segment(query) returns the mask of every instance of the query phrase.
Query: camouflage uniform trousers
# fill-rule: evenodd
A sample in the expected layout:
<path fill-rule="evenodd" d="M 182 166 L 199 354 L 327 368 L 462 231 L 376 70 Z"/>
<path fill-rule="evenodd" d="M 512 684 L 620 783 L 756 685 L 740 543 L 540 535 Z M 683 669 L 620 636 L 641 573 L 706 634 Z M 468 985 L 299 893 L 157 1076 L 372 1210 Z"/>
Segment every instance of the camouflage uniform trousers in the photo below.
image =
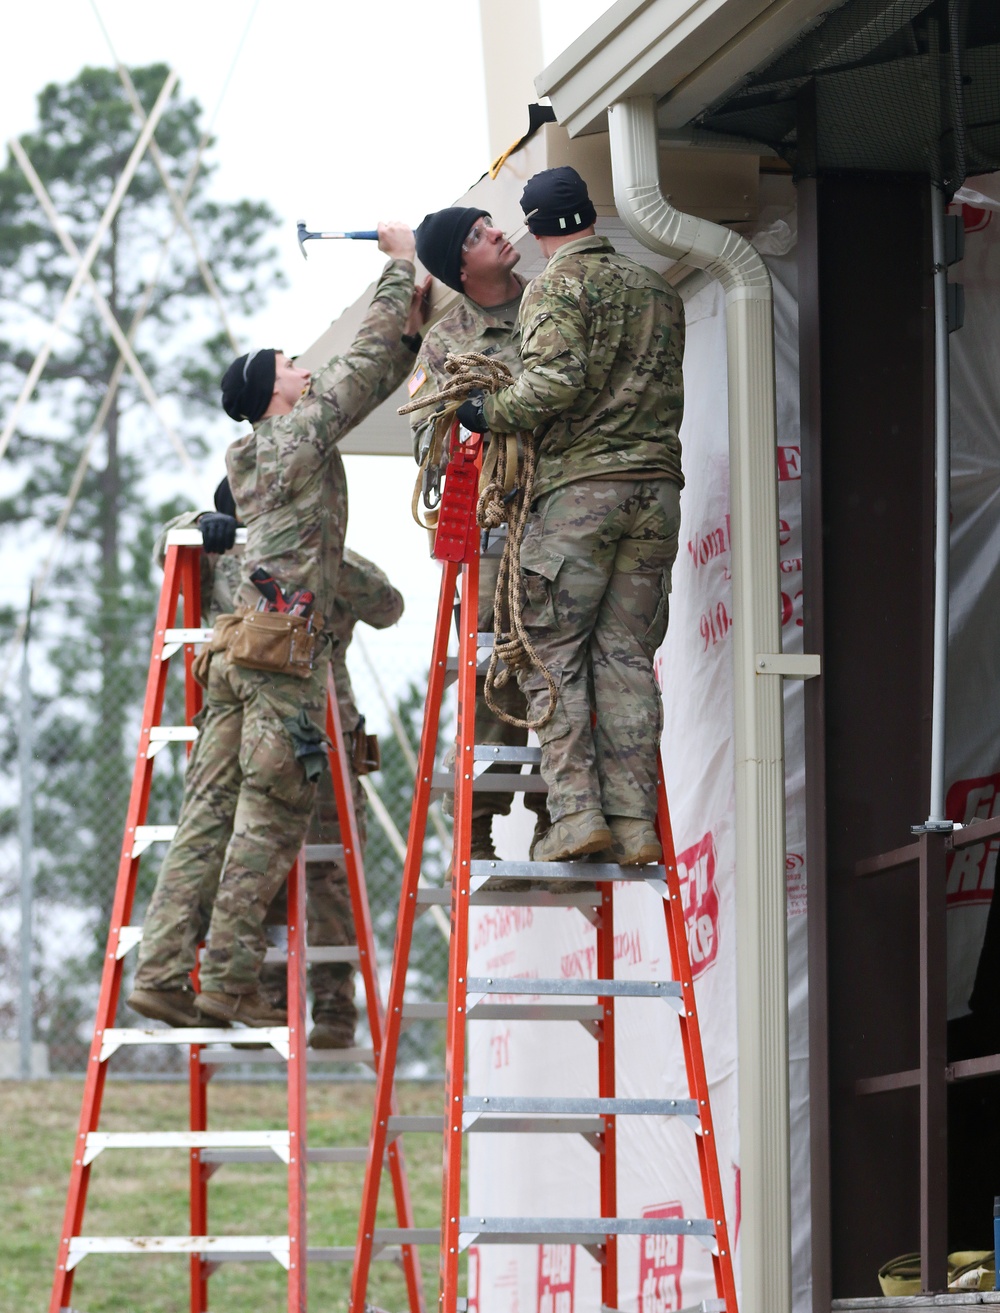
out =
<path fill-rule="evenodd" d="M 528 731 L 507 724 L 494 715 L 485 700 L 485 676 L 478 676 L 476 684 L 475 743 L 481 745 L 526 746 Z M 494 602 L 501 555 L 506 539 L 493 536 L 489 551 L 480 558 L 478 614 L 478 631 L 492 633 L 494 628 Z M 473 796 L 472 818 L 510 814 L 514 794 L 478 790 Z M 527 717 L 528 706 L 524 694 L 513 679 L 496 693 L 496 699 L 506 712 L 523 720 Z M 526 792 L 522 794 L 525 807 L 537 816 L 546 814 L 546 795 L 541 792 Z M 510 773 L 517 769 L 508 763 L 487 768 L 483 773 Z M 448 816 L 453 813 L 453 794 L 449 791 L 443 801 L 443 809 Z M 454 750 L 445 759 L 445 765 L 453 766 Z"/>
<path fill-rule="evenodd" d="M 653 658 L 667 631 L 671 568 L 678 550 L 680 519 L 679 486 L 669 479 L 587 479 L 554 489 L 534 502 L 524 536 L 520 555 L 525 627 L 542 661 L 556 681 L 559 697 L 553 717 L 538 733 L 542 749 L 542 774 L 549 786 L 548 805 L 553 820 L 593 807 L 606 815 L 651 820 L 656 816 L 657 755 L 663 722 L 662 699 L 653 675 Z M 521 685 L 535 716 L 542 715 L 548 703 L 548 688 L 536 669 L 522 672 Z"/>
<path fill-rule="evenodd" d="M 303 710 L 319 726 L 325 713 L 327 661 L 321 659 L 309 679 L 239 667 L 216 655 L 212 659 L 205 707 L 198 717 L 200 735 L 188 765 L 183 809 L 145 920 L 136 978 L 138 988 L 182 988 L 195 964 L 197 945 L 207 932 L 208 942 L 199 979 L 203 990 L 238 994 L 256 991 L 266 946 L 263 924 L 270 903 L 285 879 L 304 838 L 315 800 L 316 784 L 309 781 L 285 722 Z"/>
<path fill-rule="evenodd" d="M 344 946 L 357 944 L 346 866 L 340 861 L 307 862 L 306 871 L 307 908 L 307 941 L 310 946 Z M 313 998 L 313 1019 L 319 1021 L 331 1015 L 354 1024 L 358 1018 L 354 1001 L 355 983 L 354 968 L 348 963 L 322 963 L 309 966 L 309 977 Z M 306 837 L 306 844 L 336 844 L 342 841 L 331 776 L 326 772 L 319 780 L 316 801 Z M 284 965 L 274 964 L 263 967 L 260 984 L 268 997 L 279 1006 L 285 1006 L 287 999 L 287 973 Z M 348 738 L 348 765 L 360 847 L 363 854 L 367 837 L 366 798 L 359 779 L 350 764 L 350 742 Z M 287 885 L 283 885 L 271 904 L 265 922 L 270 925 L 285 925 L 287 921 Z"/>

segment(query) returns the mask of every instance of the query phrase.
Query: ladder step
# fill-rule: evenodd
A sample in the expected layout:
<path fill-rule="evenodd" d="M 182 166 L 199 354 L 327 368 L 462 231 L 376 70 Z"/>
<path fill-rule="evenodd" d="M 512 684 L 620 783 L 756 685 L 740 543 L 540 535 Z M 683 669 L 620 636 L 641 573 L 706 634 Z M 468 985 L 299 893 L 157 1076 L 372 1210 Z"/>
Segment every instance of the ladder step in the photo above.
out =
<path fill-rule="evenodd" d="M 512 747 L 497 745 L 474 745 L 474 759 L 478 762 L 519 763 L 524 764 L 540 764 L 541 758 L 540 748 L 534 747 Z"/>
<path fill-rule="evenodd" d="M 201 1162 L 208 1164 L 257 1163 L 273 1162 L 275 1158 L 274 1154 L 266 1149 L 240 1148 L 205 1149 L 201 1154 Z M 344 1163 L 367 1164 L 369 1153 L 367 1146 L 354 1147 L 307 1148 L 306 1157 L 308 1163 Z"/>
<path fill-rule="evenodd" d="M 73 1269 L 88 1254 L 134 1254 L 138 1255 L 161 1254 L 201 1254 L 215 1261 L 274 1259 L 288 1270 L 290 1248 L 288 1236 L 205 1236 L 174 1235 L 170 1236 L 78 1236 L 70 1239 L 67 1269 Z"/>
<path fill-rule="evenodd" d="M 548 786 L 542 776 L 535 774 L 524 775 L 517 773 L 498 773 L 489 772 L 476 777 L 473 782 L 473 792 L 507 792 L 548 793 Z M 454 790 L 454 775 L 449 772 L 434 772 L 432 779 L 432 790 L 437 789 L 449 791 Z"/>
<path fill-rule="evenodd" d="M 198 736 L 198 728 L 193 725 L 183 725 L 179 726 L 154 726 L 149 729 L 149 743 L 146 754 L 148 758 L 153 758 L 168 742 L 194 742 Z"/>
<path fill-rule="evenodd" d="M 141 825 L 135 827 L 133 844 L 131 855 L 134 859 L 141 855 L 151 844 L 161 842 L 171 842 L 177 830 L 177 825 Z"/>
<path fill-rule="evenodd" d="M 541 1241 L 549 1241 L 589 1245 L 602 1242 L 608 1235 L 679 1235 L 696 1237 L 714 1249 L 715 1225 L 710 1219 L 697 1219 L 647 1217 L 633 1218 L 473 1217 L 462 1216 L 460 1220 L 460 1246 L 463 1250 L 473 1243 L 514 1243 L 535 1244 Z"/>
<path fill-rule="evenodd" d="M 615 979 L 588 980 L 575 978 L 559 978 L 553 979 L 533 978 L 469 977 L 467 984 L 468 995 L 478 994 L 578 995 L 604 997 L 647 997 L 680 998 L 682 991 L 680 983 L 675 981 L 650 981 Z"/>
<path fill-rule="evenodd" d="M 613 863 L 602 863 L 581 861 L 571 862 L 544 862 L 471 860 L 470 865 L 471 877 L 488 877 L 493 875 L 523 879 L 543 879 L 547 881 L 572 880 L 576 881 L 583 880 L 598 882 L 636 882 L 654 880 L 665 881 L 665 871 L 663 865 L 631 866 L 624 867 Z"/>
<path fill-rule="evenodd" d="M 344 849 L 343 844 L 305 844 L 305 859 L 307 863 L 316 862 L 341 861 L 344 856 Z"/>
<path fill-rule="evenodd" d="M 287 1130 L 229 1132 L 217 1131 L 146 1132 L 91 1132 L 87 1134 L 83 1159 L 84 1167 L 95 1160 L 100 1153 L 107 1149 L 144 1149 L 167 1148 L 228 1149 L 235 1151 L 255 1149 L 264 1160 L 275 1157 L 288 1164 L 290 1136 Z"/>
<path fill-rule="evenodd" d="M 440 1228 L 436 1227 L 428 1228 L 376 1228 L 373 1233 L 373 1239 L 375 1246 L 390 1244 L 438 1245 L 440 1241 Z"/>
<path fill-rule="evenodd" d="M 289 1052 L 289 1027 L 250 1028 L 239 1030 L 206 1027 L 174 1028 L 109 1028 L 103 1031 L 100 1061 L 104 1061 L 121 1047 L 126 1046 L 161 1044 L 175 1045 L 182 1044 L 210 1045 L 267 1044 L 275 1051 L 272 1060 L 277 1061 L 287 1060 Z M 246 1050 L 246 1057 L 235 1047 L 236 1061 L 253 1060 L 249 1057 L 253 1050 Z M 220 1060 L 220 1053 L 213 1050 L 211 1057 L 201 1059 L 214 1063 Z"/>
<path fill-rule="evenodd" d="M 547 890 L 533 889 L 521 893 L 514 891 L 493 891 L 483 888 L 473 889 L 468 899 L 472 906 L 534 906 L 587 907 L 597 906 L 601 899 L 600 891 L 596 887 L 591 891 L 579 891 L 568 894 L 555 894 Z M 430 906 L 448 906 L 451 900 L 450 889 L 431 886 L 422 886 L 418 888 L 415 901 L 419 907 Z"/>
<path fill-rule="evenodd" d="M 568 1134 L 595 1135 L 603 1134 L 606 1126 L 601 1118 L 580 1116 L 574 1117 L 526 1118 L 479 1116 L 467 1131 L 478 1134 L 489 1133 Z M 388 1117 L 387 1130 L 390 1139 L 406 1132 L 427 1132 L 442 1134 L 444 1129 L 443 1116 L 417 1116 L 397 1115 Z"/>
<path fill-rule="evenodd" d="M 164 644 L 161 655 L 162 661 L 168 661 L 184 644 L 209 642 L 213 632 L 211 628 L 170 628 L 164 632 Z"/>
<path fill-rule="evenodd" d="M 360 952 L 356 945 L 308 947 L 306 951 L 307 962 L 311 964 L 347 963 L 357 965 L 360 961 Z M 285 947 L 273 946 L 266 949 L 265 964 L 282 963 L 287 961 L 287 951 Z"/>
<path fill-rule="evenodd" d="M 344 946 L 313 946 L 306 949 L 307 962 L 312 964 L 347 963 L 355 965 L 360 962 L 360 953 L 356 944 Z M 124 926 L 120 928 L 116 956 L 121 958 L 142 940 L 143 934 L 141 926 Z M 273 946 L 266 949 L 265 964 L 280 963 L 287 961 L 287 952 L 285 948 Z"/>
<path fill-rule="evenodd" d="M 470 1020 L 599 1021 L 603 1019 L 603 1009 L 600 1005 L 492 1003 L 470 1002 L 467 1008 L 467 1015 Z M 431 1002 L 403 1004 L 403 1021 L 436 1021 L 447 1020 L 449 1013 L 448 1003 Z"/>
<path fill-rule="evenodd" d="M 271 1065 L 282 1063 L 286 1059 L 273 1049 L 251 1049 L 234 1047 L 202 1049 L 199 1055 L 200 1062 L 207 1066 L 216 1066 L 240 1064 Z M 373 1048 L 352 1047 L 341 1049 L 318 1050 L 310 1049 L 306 1052 L 309 1067 L 322 1064 L 343 1065 L 366 1065 L 374 1068 L 375 1060 Z M 248 1031 L 247 1034 L 262 1035 L 264 1031 Z"/>
<path fill-rule="evenodd" d="M 516 1096 L 467 1096 L 463 1097 L 463 1112 L 467 1114 L 512 1112 L 533 1114 L 564 1113 L 591 1115 L 659 1115 L 698 1118 L 698 1102 L 693 1099 L 579 1098 Z"/>

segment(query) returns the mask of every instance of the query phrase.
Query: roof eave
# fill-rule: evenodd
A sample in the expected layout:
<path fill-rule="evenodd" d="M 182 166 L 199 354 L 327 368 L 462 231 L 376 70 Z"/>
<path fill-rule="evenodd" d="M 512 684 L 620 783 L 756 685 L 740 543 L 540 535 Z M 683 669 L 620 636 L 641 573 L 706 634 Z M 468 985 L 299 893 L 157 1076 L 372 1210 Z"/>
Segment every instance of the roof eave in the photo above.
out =
<path fill-rule="evenodd" d="M 606 129 L 606 109 L 620 99 L 651 93 L 660 100 L 659 121 L 662 130 L 680 129 L 737 86 L 752 70 L 769 61 L 843 0 L 619 0 L 535 79 L 538 94 L 549 97 L 559 120 L 572 136 Z"/>

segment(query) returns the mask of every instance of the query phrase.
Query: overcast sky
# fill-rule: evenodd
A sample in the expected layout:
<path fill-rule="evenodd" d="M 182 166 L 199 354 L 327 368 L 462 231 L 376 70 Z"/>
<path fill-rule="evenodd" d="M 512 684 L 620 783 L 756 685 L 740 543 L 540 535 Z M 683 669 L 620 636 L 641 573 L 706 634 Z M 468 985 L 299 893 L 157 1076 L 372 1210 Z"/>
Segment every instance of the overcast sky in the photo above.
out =
<path fill-rule="evenodd" d="M 49 82 L 70 80 L 85 64 L 108 65 L 112 57 L 97 14 L 125 64 L 167 63 L 180 73 L 180 93 L 198 98 L 218 138 L 212 157 L 218 168 L 212 190 L 222 198 L 252 197 L 266 199 L 283 221 L 275 236 L 290 285 L 251 322 L 239 325 L 247 341 L 279 345 L 291 354 L 307 346 L 376 277 L 384 262 L 372 243 L 315 244 L 308 264 L 299 257 L 294 225 L 301 217 L 313 228 L 371 228 L 379 218 L 398 217 L 414 224 L 428 211 L 453 203 L 490 165 L 477 0 L 392 0 L 353 4 L 314 0 L 296 5 L 265 0 L 173 0 L 167 7 L 139 0 L 50 0 L 43 7 L 7 4 L 3 21 L 4 71 L 0 83 L 0 131 L 4 140 L 33 129 L 37 94 Z M 416 467 L 402 458 L 348 457 L 351 515 L 347 541 L 385 567 L 409 600 L 408 616 L 393 635 L 372 636 L 371 646 L 394 686 L 393 668 L 412 666 L 415 653 L 429 652 L 437 578 L 422 533 L 409 523 L 409 496 Z M 540 0 L 546 64 L 608 7 L 608 0 Z M 227 434 L 222 429 L 218 447 L 190 491 L 203 502 L 219 478 Z M 25 559 L 23 571 L 7 572 L 3 601 L 24 596 L 30 565 Z"/>

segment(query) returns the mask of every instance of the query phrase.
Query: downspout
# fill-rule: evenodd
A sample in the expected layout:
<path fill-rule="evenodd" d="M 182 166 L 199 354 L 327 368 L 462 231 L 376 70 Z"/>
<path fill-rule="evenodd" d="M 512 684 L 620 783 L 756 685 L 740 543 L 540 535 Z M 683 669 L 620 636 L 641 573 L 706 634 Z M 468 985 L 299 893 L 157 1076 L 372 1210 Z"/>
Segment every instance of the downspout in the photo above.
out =
<path fill-rule="evenodd" d="M 741 1182 L 742 1307 L 745 1313 L 791 1313 L 785 837 L 782 674 L 807 674 L 802 657 L 781 657 L 772 287 L 764 261 L 745 238 L 720 226 L 679 212 L 666 201 L 660 189 L 655 98 L 646 95 L 617 102 L 608 110 L 615 205 L 628 230 L 648 248 L 706 271 L 723 285 L 726 296 L 731 493 L 736 841 L 736 960 Z"/>

